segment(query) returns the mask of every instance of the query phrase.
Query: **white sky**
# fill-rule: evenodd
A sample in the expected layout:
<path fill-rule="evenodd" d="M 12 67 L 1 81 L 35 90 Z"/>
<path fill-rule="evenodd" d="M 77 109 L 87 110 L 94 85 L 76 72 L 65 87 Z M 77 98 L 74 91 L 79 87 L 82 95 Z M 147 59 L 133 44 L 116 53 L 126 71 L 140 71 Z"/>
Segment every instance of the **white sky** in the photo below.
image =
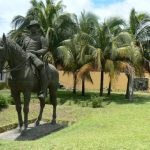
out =
<path fill-rule="evenodd" d="M 90 11 L 94 13 L 99 16 L 100 20 L 104 20 L 106 18 L 110 16 L 118 16 L 122 17 L 127 20 L 128 20 L 130 10 L 134 7 L 138 12 L 145 12 L 150 13 L 150 0 L 124 0 L 121 2 L 115 2 L 112 4 L 102 4 L 102 0 L 100 0 L 94 3 L 94 0 L 63 0 L 63 4 L 67 6 L 66 9 L 68 12 L 75 13 L 80 16 L 80 12 L 84 10 L 86 11 Z M 8 33 L 9 30 L 11 30 L 11 22 L 14 16 L 18 15 L 22 15 L 24 16 L 29 8 L 30 8 L 30 0 L 0 0 L 0 36 L 4 33 Z"/>

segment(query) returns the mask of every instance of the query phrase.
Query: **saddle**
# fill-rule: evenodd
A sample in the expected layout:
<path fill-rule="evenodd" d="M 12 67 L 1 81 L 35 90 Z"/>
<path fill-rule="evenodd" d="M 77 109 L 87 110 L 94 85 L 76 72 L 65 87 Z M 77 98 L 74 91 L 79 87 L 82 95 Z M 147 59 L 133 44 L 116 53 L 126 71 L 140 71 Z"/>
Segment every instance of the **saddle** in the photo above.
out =
<path fill-rule="evenodd" d="M 36 65 L 35 67 L 35 65 L 31 59 L 29 59 L 29 64 L 32 70 L 34 75 L 39 79 L 40 79 L 39 70 L 37 67 Z M 43 67 L 45 72 L 46 72 L 46 68 L 48 65 L 48 63 L 44 62 L 43 61 L 44 66 Z"/>

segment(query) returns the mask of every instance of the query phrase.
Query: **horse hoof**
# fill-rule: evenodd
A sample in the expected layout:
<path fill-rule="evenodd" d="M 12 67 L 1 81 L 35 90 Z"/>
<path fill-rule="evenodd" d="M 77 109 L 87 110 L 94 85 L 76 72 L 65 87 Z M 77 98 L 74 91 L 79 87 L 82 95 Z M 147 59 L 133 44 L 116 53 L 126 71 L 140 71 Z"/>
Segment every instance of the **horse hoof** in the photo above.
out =
<path fill-rule="evenodd" d="M 37 121 L 34 123 L 34 127 L 36 127 L 40 125 L 40 123 L 41 122 Z"/>
<path fill-rule="evenodd" d="M 21 134 L 22 136 L 26 134 L 27 128 L 25 127 L 21 130 Z"/>
<path fill-rule="evenodd" d="M 51 120 L 51 125 L 56 125 L 56 121 L 54 119 L 52 122 Z"/>
<path fill-rule="evenodd" d="M 18 127 L 16 131 L 17 133 L 21 133 L 23 129 L 21 128 L 23 127 Z"/>

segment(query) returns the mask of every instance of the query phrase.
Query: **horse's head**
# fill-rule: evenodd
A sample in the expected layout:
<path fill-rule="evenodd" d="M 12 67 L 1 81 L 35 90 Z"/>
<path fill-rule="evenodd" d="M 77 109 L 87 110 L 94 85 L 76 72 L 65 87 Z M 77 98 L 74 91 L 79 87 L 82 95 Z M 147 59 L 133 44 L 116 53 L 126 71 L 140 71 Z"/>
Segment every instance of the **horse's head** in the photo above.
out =
<path fill-rule="evenodd" d="M 2 67 L 3 68 L 6 61 L 8 61 L 9 66 L 10 68 L 13 67 L 17 66 L 21 63 L 26 61 L 27 57 L 27 55 L 23 50 L 16 42 L 9 38 L 6 38 L 5 34 L 4 33 L 2 39 L 0 39 L 0 71 L 2 71 Z"/>
<path fill-rule="evenodd" d="M 4 33 L 2 39 L 0 39 L 0 72 L 1 72 L 6 61 L 6 49 L 5 51 L 6 47 L 6 37 Z"/>

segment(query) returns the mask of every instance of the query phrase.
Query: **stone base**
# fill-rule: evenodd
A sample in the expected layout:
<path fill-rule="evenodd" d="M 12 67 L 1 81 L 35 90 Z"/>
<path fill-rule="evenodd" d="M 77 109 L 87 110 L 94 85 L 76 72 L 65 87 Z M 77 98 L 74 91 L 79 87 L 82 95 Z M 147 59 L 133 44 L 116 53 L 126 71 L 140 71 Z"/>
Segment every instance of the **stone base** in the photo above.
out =
<path fill-rule="evenodd" d="M 51 133 L 62 129 L 66 127 L 68 125 L 62 124 L 57 124 L 53 125 L 49 123 L 46 123 L 42 122 L 42 124 L 36 127 L 34 127 L 34 124 L 30 124 L 27 130 L 22 132 L 19 132 L 19 130 L 17 128 L 6 132 L 0 134 L 0 139 L 11 140 L 23 141 L 28 140 L 33 140 L 43 137 L 43 136 L 51 134 Z"/>

